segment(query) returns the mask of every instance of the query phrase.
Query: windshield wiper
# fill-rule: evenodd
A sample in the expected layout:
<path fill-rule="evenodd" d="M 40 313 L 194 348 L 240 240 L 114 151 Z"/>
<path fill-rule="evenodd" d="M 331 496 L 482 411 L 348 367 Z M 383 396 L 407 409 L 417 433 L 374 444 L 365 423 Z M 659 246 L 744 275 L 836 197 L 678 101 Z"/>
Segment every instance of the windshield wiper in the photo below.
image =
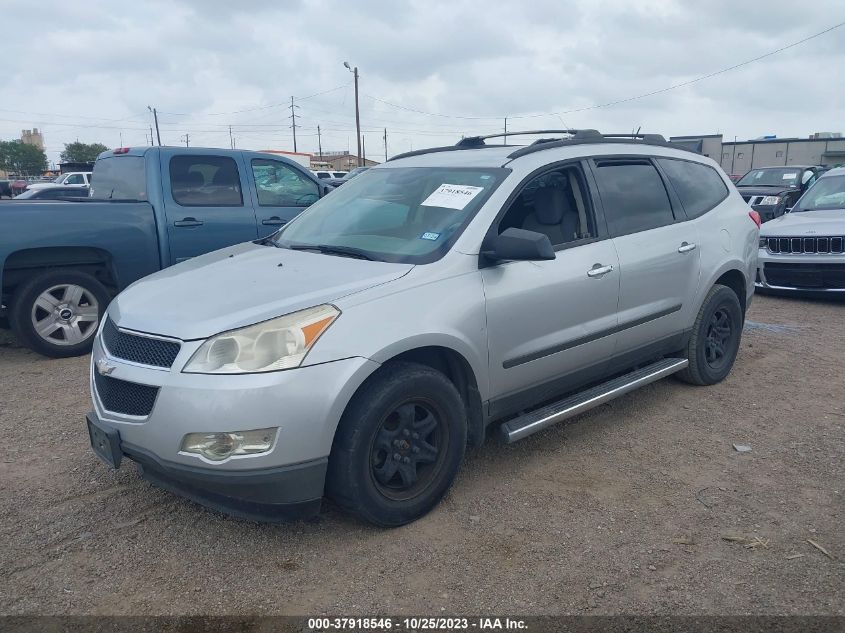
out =
<path fill-rule="evenodd" d="M 344 256 L 372 261 L 379 261 L 365 251 L 357 248 L 344 246 L 323 245 L 293 244 L 288 246 L 291 250 L 312 250 L 323 254 Z"/>

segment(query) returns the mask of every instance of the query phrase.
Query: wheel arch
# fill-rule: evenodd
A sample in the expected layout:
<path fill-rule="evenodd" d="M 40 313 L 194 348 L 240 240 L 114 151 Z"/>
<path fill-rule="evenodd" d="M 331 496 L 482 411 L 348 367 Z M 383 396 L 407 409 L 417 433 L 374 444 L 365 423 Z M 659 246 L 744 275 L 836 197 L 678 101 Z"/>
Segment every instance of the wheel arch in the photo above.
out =
<path fill-rule="evenodd" d="M 69 269 L 90 274 L 113 293 L 119 286 L 119 282 L 111 253 L 100 248 L 77 246 L 64 246 L 60 247 L 42 247 L 18 250 L 9 254 L 2 265 L 2 296 L 11 296 L 17 287 L 33 276 L 48 271 Z"/>
<path fill-rule="evenodd" d="M 485 421 L 483 411 L 484 385 L 479 383 L 479 376 L 483 376 L 478 366 L 479 360 L 474 364 L 469 360 L 473 356 L 466 350 L 461 351 L 461 342 L 440 337 L 421 336 L 397 342 L 381 350 L 369 358 L 382 366 L 394 361 L 413 362 L 430 367 L 444 374 L 456 387 L 466 406 L 468 425 L 468 447 L 473 448 L 481 445 L 485 437 Z M 377 372 L 373 371 L 357 388 L 344 406 L 344 411 L 352 399 Z"/>

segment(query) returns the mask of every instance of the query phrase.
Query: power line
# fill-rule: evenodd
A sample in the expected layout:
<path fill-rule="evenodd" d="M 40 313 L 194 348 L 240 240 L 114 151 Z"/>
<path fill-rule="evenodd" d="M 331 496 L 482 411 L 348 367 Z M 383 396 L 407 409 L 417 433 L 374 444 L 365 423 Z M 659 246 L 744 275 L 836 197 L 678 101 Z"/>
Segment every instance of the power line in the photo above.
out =
<path fill-rule="evenodd" d="M 841 22 L 828 28 L 797 41 L 761 55 L 690 80 L 638 95 L 600 104 L 562 111 L 526 115 L 510 116 L 511 119 L 518 119 L 535 118 L 547 116 L 557 116 L 608 107 L 641 99 L 663 93 L 694 84 L 731 71 L 772 56 L 805 43 L 828 33 L 845 25 L 845 22 Z M 371 95 L 365 94 L 366 97 L 373 100 L 398 109 L 429 116 L 471 120 L 484 120 L 501 119 L 501 116 L 486 117 L 453 115 L 429 112 L 393 103 Z"/>

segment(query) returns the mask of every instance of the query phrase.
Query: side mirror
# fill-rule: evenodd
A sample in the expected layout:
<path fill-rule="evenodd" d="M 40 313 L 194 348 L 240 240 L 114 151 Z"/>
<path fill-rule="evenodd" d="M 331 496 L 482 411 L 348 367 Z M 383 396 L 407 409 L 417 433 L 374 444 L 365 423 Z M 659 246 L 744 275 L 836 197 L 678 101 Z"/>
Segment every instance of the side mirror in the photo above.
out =
<path fill-rule="evenodd" d="M 323 194 L 321 195 L 326 195 L 331 191 L 334 189 L 326 184 L 324 187 L 323 185 Z"/>
<path fill-rule="evenodd" d="M 527 261 L 555 260 L 555 252 L 547 235 L 532 231 L 515 228 L 509 228 L 493 238 L 482 249 L 482 256 L 494 261 L 504 261 L 508 260 Z"/>

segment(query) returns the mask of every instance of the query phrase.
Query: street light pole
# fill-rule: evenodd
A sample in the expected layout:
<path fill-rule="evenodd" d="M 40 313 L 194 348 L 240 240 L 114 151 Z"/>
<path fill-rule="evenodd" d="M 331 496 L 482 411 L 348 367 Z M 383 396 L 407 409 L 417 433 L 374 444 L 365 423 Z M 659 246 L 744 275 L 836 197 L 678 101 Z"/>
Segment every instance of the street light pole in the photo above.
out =
<path fill-rule="evenodd" d="M 362 166 L 362 147 L 360 121 L 359 96 L 359 75 L 357 65 L 353 69 L 348 62 L 344 62 L 344 66 L 353 73 L 354 77 L 355 109 L 356 126 L 357 146 L 357 165 Z"/>

